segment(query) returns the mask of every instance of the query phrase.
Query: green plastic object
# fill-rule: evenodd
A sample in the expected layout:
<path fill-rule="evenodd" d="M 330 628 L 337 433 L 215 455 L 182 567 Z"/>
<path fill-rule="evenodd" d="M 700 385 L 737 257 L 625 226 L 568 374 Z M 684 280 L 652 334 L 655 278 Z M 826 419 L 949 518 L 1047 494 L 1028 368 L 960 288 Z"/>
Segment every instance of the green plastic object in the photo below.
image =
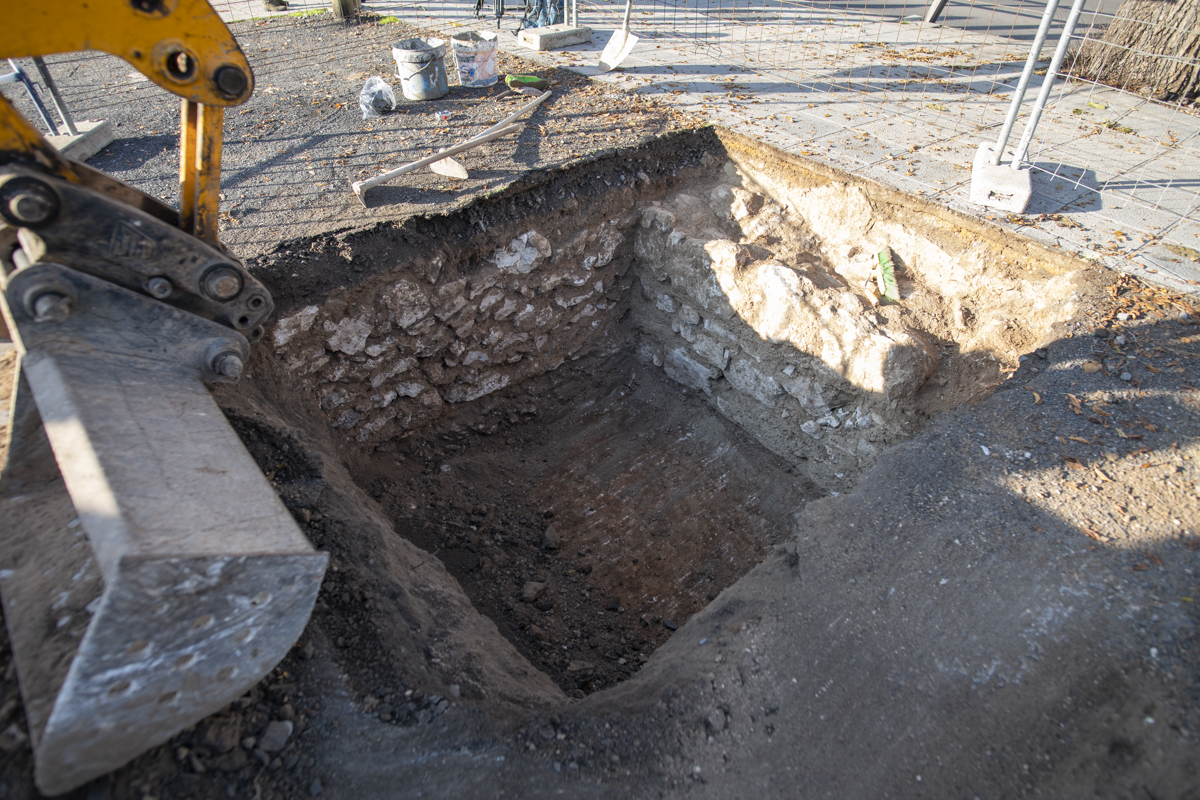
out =
<path fill-rule="evenodd" d="M 549 88 L 549 80 L 535 76 L 521 75 L 506 75 L 505 82 L 509 89 L 516 90 L 523 88 L 531 88 L 543 91 Z"/>
<path fill-rule="evenodd" d="M 877 283 L 881 294 L 884 301 L 890 303 L 898 303 L 900 298 L 895 277 L 895 271 L 890 248 L 886 248 L 878 253 L 879 270 Z"/>

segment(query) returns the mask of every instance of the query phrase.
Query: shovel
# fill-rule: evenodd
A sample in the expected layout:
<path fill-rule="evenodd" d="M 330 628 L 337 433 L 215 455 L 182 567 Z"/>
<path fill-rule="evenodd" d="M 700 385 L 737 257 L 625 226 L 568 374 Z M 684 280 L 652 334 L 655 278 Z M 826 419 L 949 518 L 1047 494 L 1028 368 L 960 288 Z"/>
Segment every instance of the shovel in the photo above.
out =
<path fill-rule="evenodd" d="M 629 34 L 629 26 L 632 4 L 632 0 L 627 0 L 624 15 L 622 28 L 614 32 L 606 46 L 600 58 L 599 67 L 602 72 L 609 72 L 618 66 L 630 53 L 638 41 L 638 37 Z"/>
<path fill-rule="evenodd" d="M 475 138 L 478 139 L 506 126 L 534 109 L 550 96 L 551 92 L 547 90 L 543 94 L 533 89 L 519 89 L 515 91 L 529 91 L 536 95 L 537 99 L 527 104 L 517 111 Z M 447 177 L 464 180 L 469 178 L 469 173 L 463 164 L 450 156 L 429 164 L 431 171 Z"/>

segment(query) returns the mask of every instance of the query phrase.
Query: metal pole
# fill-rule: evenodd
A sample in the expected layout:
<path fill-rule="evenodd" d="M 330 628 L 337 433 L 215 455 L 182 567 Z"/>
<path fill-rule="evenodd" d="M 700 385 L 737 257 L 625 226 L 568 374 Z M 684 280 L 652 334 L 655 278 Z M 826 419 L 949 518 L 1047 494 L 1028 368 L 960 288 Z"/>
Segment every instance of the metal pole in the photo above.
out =
<path fill-rule="evenodd" d="M 1059 69 L 1067 51 L 1074 28 L 1083 9 L 1085 0 L 1074 0 L 1071 10 L 1060 37 L 1059 42 L 1019 144 L 1015 152 L 1011 165 L 1012 169 L 1018 169 L 1027 152 L 1042 112 L 1047 102 Z"/>
<path fill-rule="evenodd" d="M 32 57 L 35 65 L 41 77 L 51 96 L 54 105 L 61 118 L 72 136 L 77 136 L 78 132 L 72 118 L 44 61 L 41 57 Z"/>
<path fill-rule="evenodd" d="M 927 10 L 924 22 L 929 23 L 935 23 L 940 16 L 947 4 L 948 0 L 933 0 Z"/>
<path fill-rule="evenodd" d="M 29 97 L 35 108 L 52 135 L 58 135 L 58 129 L 41 100 L 33 84 L 25 73 L 13 59 L 8 59 L 8 63 L 14 71 L 9 77 L 12 81 L 21 83 L 25 88 Z"/>
<path fill-rule="evenodd" d="M 993 166 L 999 165 L 1006 144 L 1013 128 L 1030 80 L 1058 6 L 1059 0 L 1048 0 L 1046 8 L 1022 72 L 996 145 L 990 161 Z"/>

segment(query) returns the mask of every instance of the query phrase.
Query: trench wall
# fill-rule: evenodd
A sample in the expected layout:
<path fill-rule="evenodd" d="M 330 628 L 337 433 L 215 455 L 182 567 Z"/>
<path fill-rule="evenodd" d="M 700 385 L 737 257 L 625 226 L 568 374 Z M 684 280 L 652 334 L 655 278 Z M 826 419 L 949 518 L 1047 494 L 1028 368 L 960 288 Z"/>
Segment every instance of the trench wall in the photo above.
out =
<path fill-rule="evenodd" d="M 722 147 L 703 149 L 683 175 L 661 166 L 653 178 L 636 164 L 603 178 L 605 189 L 586 197 L 559 182 L 535 188 L 541 210 L 488 231 L 483 224 L 467 244 L 422 258 L 385 262 L 361 283 L 285 314 L 267 335 L 276 361 L 301 390 L 314 394 L 330 426 L 350 440 L 370 445 L 403 434 L 450 411 L 590 353 L 605 355 L 632 346 L 648 367 L 709 398 L 718 411 L 756 436 L 765 446 L 805 468 L 828 491 L 846 487 L 889 445 L 910 435 L 920 423 L 921 391 L 943 366 L 945 352 L 982 351 L 999 364 L 1037 345 L 1052 325 L 1074 312 L 1076 264 L 1034 248 L 1002 242 L 997 231 L 970 229 L 922 208 L 921 202 L 791 160 L 732 134 L 721 133 Z M 878 307 L 863 287 L 876 251 L 890 247 L 902 272 L 900 305 Z M 478 430 L 496 426 L 481 415 Z"/>

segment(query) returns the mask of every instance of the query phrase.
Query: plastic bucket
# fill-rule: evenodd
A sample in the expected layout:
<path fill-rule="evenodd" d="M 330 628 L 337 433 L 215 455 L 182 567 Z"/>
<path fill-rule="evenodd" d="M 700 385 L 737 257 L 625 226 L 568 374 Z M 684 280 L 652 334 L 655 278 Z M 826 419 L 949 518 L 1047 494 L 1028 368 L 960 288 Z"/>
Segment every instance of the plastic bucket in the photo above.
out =
<path fill-rule="evenodd" d="M 464 87 L 485 87 L 493 85 L 498 81 L 498 69 L 496 60 L 497 44 L 496 34 L 489 32 L 471 32 L 453 36 L 450 40 L 460 82 Z"/>
<path fill-rule="evenodd" d="M 397 65 L 397 76 L 400 81 L 404 97 L 409 100 L 431 100 L 441 98 L 447 94 L 449 89 L 444 57 L 446 52 L 445 42 L 441 39 L 433 38 L 413 38 L 395 42 L 392 47 L 393 56 Z"/>

